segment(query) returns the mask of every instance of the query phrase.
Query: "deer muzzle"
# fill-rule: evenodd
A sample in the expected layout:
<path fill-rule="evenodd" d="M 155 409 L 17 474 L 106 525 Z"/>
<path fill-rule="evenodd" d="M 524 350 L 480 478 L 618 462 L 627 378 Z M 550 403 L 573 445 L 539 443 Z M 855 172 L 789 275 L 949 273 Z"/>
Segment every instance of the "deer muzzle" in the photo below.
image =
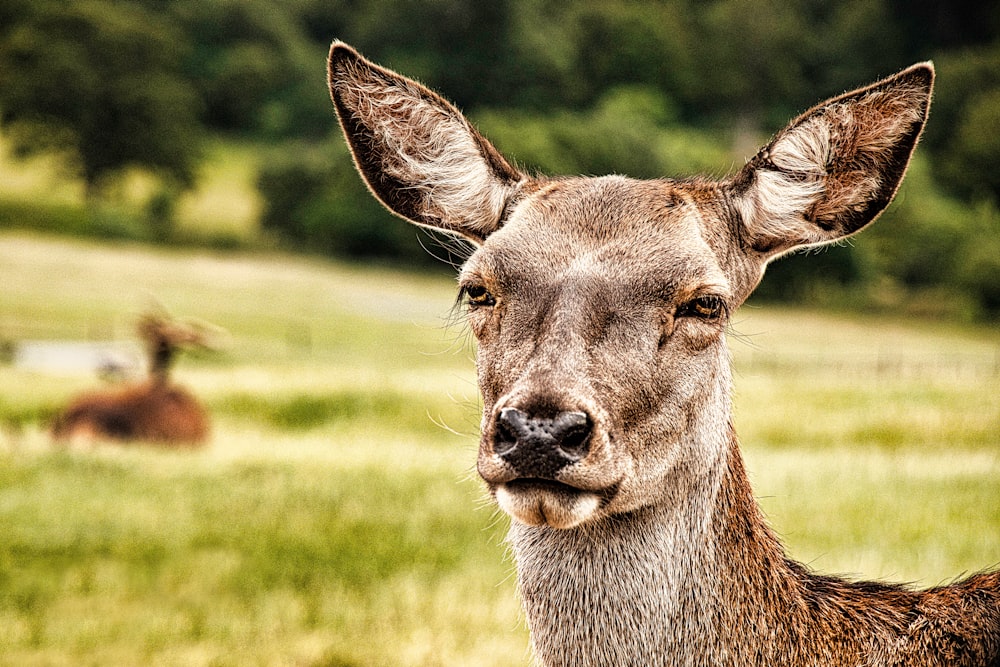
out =
<path fill-rule="evenodd" d="M 480 453 L 479 472 L 489 486 L 501 508 L 516 520 L 529 525 L 546 525 L 556 528 L 569 528 L 588 520 L 617 493 L 619 473 L 597 452 L 602 437 L 593 417 L 585 411 L 532 412 L 516 407 L 505 407 L 494 413 L 492 424 L 485 434 Z"/>

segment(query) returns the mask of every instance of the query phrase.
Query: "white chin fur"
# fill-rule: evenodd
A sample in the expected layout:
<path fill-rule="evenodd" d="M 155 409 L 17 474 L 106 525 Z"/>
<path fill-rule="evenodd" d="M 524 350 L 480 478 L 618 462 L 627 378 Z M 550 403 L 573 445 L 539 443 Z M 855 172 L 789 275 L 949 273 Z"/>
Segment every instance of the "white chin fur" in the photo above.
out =
<path fill-rule="evenodd" d="M 547 526 L 557 529 L 568 529 L 577 526 L 593 517 L 602 502 L 596 494 L 586 493 L 566 494 L 556 493 L 543 489 L 519 489 L 513 492 L 505 485 L 499 485 L 495 491 L 496 500 L 500 508 L 515 520 L 530 526 Z"/>

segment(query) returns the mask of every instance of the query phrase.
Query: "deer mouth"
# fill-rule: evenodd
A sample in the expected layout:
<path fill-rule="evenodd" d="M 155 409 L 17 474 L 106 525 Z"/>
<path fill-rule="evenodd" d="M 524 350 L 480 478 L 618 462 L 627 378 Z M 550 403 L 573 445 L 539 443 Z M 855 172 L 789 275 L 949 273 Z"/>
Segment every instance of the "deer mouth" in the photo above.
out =
<path fill-rule="evenodd" d="M 492 486 L 493 493 L 500 508 L 518 522 L 532 526 L 546 526 L 558 529 L 567 529 L 575 527 L 591 519 L 613 498 L 617 491 L 617 485 L 600 492 L 587 490 L 549 479 L 535 478 L 520 478 Z"/>

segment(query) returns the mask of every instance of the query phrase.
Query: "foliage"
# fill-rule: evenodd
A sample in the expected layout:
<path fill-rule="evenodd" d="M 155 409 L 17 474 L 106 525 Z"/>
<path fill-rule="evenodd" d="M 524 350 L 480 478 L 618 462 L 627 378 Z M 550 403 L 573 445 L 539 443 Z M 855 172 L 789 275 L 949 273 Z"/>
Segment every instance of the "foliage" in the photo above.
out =
<path fill-rule="evenodd" d="M 939 59 L 938 88 L 934 103 L 933 118 L 927 133 L 927 144 L 935 154 L 936 174 L 947 187 L 966 200 L 986 198 L 1000 203 L 1000 144 L 996 130 L 1000 123 L 1000 40 L 992 44 L 947 54 Z"/>
<path fill-rule="evenodd" d="M 261 226 L 295 248 L 344 258 L 387 259 L 413 265 L 434 266 L 439 259 L 450 265 L 466 252 L 461 245 L 426 233 L 429 244 L 421 239 L 421 232 L 409 224 L 392 217 L 374 198 L 358 176 L 343 142 L 327 143 L 316 147 L 288 150 L 262 168 L 257 183 L 266 203 L 261 218 Z M 431 248 L 431 253 L 426 252 L 422 244 Z"/>
<path fill-rule="evenodd" d="M 1000 211 L 990 203 L 982 203 L 969 218 L 975 227 L 964 235 L 964 243 L 960 250 L 962 259 L 958 275 L 958 284 L 966 289 L 972 297 L 987 314 L 995 318 L 1000 315 Z"/>
<path fill-rule="evenodd" d="M 717 169 L 726 162 L 727 153 L 719 148 L 721 143 L 715 134 L 677 124 L 675 109 L 668 98 L 656 89 L 645 86 L 623 84 L 607 91 L 592 109 L 585 111 L 561 110 L 547 114 L 488 109 L 475 114 L 474 118 L 487 136 L 526 169 L 559 174 L 593 174 L 622 173 L 639 178 L 693 175 Z"/>
<path fill-rule="evenodd" d="M 547 0 L 433 0 L 418 3 L 407 0 L 130 0 L 6 0 L 0 4 L 0 126 L 22 152 L 67 148 L 91 191 L 130 164 L 152 169 L 168 182 L 154 188 L 137 224 L 95 215 L 87 228 L 139 238 L 174 240 L 182 190 L 194 182 L 203 132 L 270 145 L 258 182 L 266 200 L 262 229 L 290 247 L 344 256 L 428 263 L 414 233 L 379 210 L 351 169 L 337 133 L 323 79 L 323 60 L 331 38 L 343 38 L 379 62 L 415 77 L 457 102 L 503 150 L 528 168 L 563 174 L 623 173 L 635 176 L 721 175 L 736 166 L 795 114 L 829 95 L 869 82 L 919 60 L 935 59 L 939 73 L 931 119 L 921 149 L 920 185 L 876 229 L 896 215 L 909 234 L 892 245 L 868 231 L 851 247 L 830 249 L 813 260 L 822 264 L 819 280 L 793 257 L 775 266 L 762 296 L 807 300 L 831 293 L 871 294 L 890 284 L 901 290 L 943 289 L 960 292 L 981 313 L 996 312 L 988 285 L 995 283 L 990 220 L 1000 204 L 1000 12 L 993 3 L 934 0 L 851 0 L 831 4 L 809 0 L 712 0 L 582 0 L 570 3 Z M 963 268 L 975 257 L 976 275 Z"/>
<path fill-rule="evenodd" d="M 184 185 L 193 181 L 200 129 L 197 123 L 198 99 L 180 71 L 185 42 L 183 34 L 167 17 L 131 3 L 85 1 L 70 3 L 43 0 L 19 5 L 18 19 L 0 25 L 0 120 L 16 142 L 16 148 L 22 155 L 52 148 L 71 151 L 89 193 L 96 190 L 104 178 L 134 163 L 157 169 Z"/>
<path fill-rule="evenodd" d="M 310 43 L 303 34 L 295 2 L 278 4 L 265 0 L 205 1 L 199 0 L 176 0 L 166 3 L 150 0 L 147 4 L 172 17 L 184 30 L 191 51 L 184 64 L 185 74 L 198 92 L 204 111 L 202 118 L 206 125 L 217 130 L 244 132 L 272 138 L 296 134 L 302 136 L 320 136 L 329 130 L 329 108 L 315 66 L 325 58 L 325 46 Z"/>

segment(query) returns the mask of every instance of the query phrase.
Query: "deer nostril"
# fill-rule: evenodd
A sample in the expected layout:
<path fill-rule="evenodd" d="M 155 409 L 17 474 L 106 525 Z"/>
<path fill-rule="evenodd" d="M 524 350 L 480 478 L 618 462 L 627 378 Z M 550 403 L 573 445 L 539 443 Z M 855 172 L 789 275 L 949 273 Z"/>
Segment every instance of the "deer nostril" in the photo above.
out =
<path fill-rule="evenodd" d="M 533 417 L 516 408 L 503 408 L 495 419 L 493 441 L 494 453 L 516 468 L 521 474 L 529 476 L 550 477 L 563 467 L 585 458 L 589 451 L 593 426 L 589 415 L 583 412 L 560 412 L 551 417 Z"/>
<path fill-rule="evenodd" d="M 582 412 L 563 412 L 556 416 L 552 422 L 550 433 L 559 448 L 567 458 L 574 460 L 582 459 L 589 452 L 589 439 L 592 429 L 591 421 L 587 414 Z"/>
<path fill-rule="evenodd" d="M 528 419 L 527 414 L 514 408 L 504 408 L 497 417 L 495 425 L 494 448 L 495 453 L 502 457 L 513 451 L 517 446 L 519 440 L 524 436 Z"/>

